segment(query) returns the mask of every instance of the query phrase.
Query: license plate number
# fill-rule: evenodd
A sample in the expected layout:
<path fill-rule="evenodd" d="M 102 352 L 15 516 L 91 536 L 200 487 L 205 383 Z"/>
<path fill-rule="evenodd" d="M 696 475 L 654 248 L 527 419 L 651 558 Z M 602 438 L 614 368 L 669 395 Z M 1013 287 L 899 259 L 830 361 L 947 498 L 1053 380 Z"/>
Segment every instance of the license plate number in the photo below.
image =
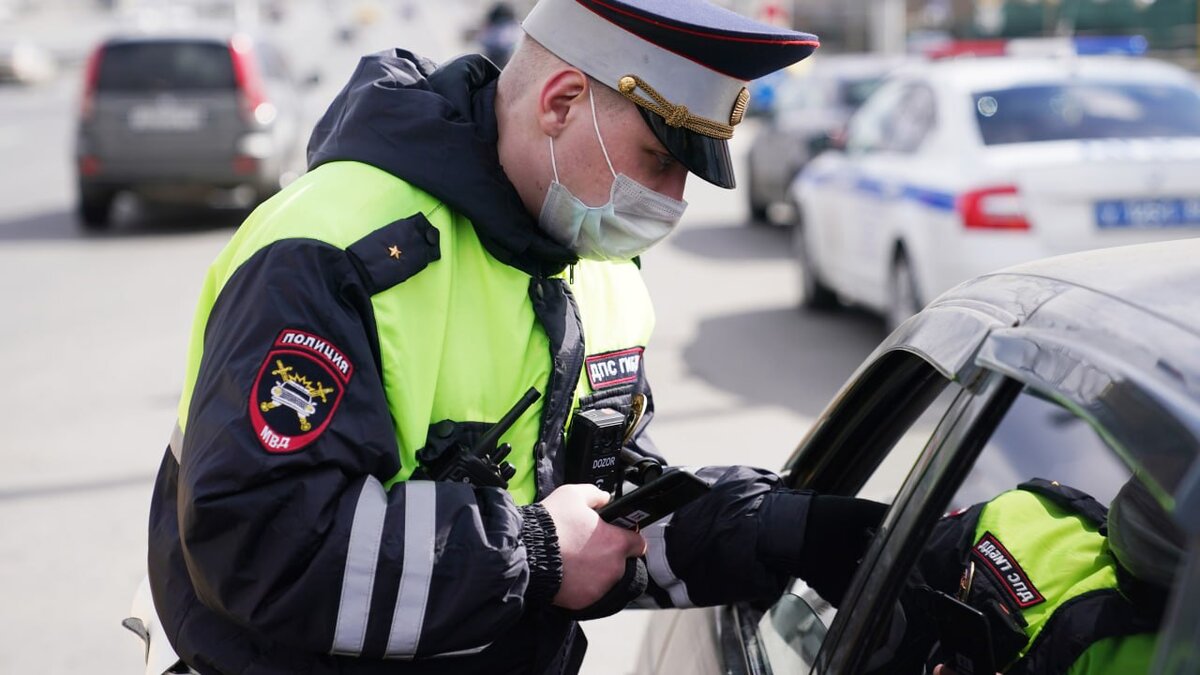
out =
<path fill-rule="evenodd" d="M 199 106 L 174 105 L 161 105 L 138 106 L 130 109 L 127 120 L 129 128 L 134 131 L 194 131 L 200 129 L 204 122 L 204 110 Z"/>
<path fill-rule="evenodd" d="M 1095 203 L 1096 223 L 1100 229 L 1138 228 L 1146 229 L 1178 227 L 1200 226 L 1200 198 L 1157 198 L 1149 199 L 1106 200 Z"/>

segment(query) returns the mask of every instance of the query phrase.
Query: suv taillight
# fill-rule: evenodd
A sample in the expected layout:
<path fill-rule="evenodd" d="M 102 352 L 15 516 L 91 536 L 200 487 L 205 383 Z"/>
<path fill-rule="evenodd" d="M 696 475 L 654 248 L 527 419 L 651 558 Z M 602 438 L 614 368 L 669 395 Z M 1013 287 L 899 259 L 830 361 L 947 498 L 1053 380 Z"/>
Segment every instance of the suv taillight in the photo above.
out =
<path fill-rule="evenodd" d="M 1005 230 L 1030 230 L 1030 224 L 1026 217 L 1022 200 L 1015 186 L 1001 186 L 974 190 L 964 193 L 959 197 L 957 206 L 965 228 L 970 229 Z"/>
<path fill-rule="evenodd" d="M 229 47 L 236 81 L 241 98 L 241 107 L 242 115 L 246 122 L 253 124 L 268 124 L 275 119 L 275 107 L 267 100 L 266 93 L 255 61 L 252 42 L 244 36 L 236 36 L 230 40 Z"/>
<path fill-rule="evenodd" d="M 93 50 L 88 59 L 85 71 L 84 86 L 81 101 L 80 115 L 83 120 L 89 120 L 94 112 L 94 105 L 100 65 L 103 56 L 104 46 L 102 45 Z"/>

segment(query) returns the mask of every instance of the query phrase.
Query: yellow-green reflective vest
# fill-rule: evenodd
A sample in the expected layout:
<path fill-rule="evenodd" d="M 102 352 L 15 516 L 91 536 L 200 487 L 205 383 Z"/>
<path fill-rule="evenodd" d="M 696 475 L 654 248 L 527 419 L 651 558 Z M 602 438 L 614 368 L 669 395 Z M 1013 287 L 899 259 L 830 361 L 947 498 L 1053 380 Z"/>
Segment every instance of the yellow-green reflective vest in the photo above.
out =
<path fill-rule="evenodd" d="M 975 529 L 973 559 L 988 568 L 975 573 L 989 573 L 1003 579 L 1002 586 L 1020 610 L 1029 639 L 1010 672 L 1025 672 L 1023 660 L 1035 649 L 1040 649 L 1039 636 L 1049 640 L 1087 638 L 1065 621 L 1064 613 L 1077 610 L 1076 601 L 1086 594 L 1118 591 L 1117 566 L 1098 524 L 1046 497 L 1025 489 L 1017 489 L 1001 494 L 983 508 Z M 1131 675 L 1148 672 L 1156 642 L 1156 634 L 1143 632 L 1098 638 L 1072 664 L 1068 672 L 1074 675 Z M 1042 636 L 1048 628 L 1058 634 Z"/>
<path fill-rule="evenodd" d="M 421 213 L 439 232 L 440 258 L 412 277 L 371 297 L 381 353 L 382 378 L 400 453 L 401 469 L 386 485 L 407 479 L 416 466 L 415 452 L 425 445 L 430 425 L 442 420 L 494 422 L 507 412 L 530 386 L 546 394 L 554 361 L 545 326 L 538 320 L 530 300 L 532 276 L 496 260 L 483 246 L 471 223 L 428 193 L 384 171 L 360 162 L 329 162 L 302 177 L 251 215 L 208 271 L 194 320 L 178 424 L 186 434 L 188 410 L 203 354 L 203 338 L 209 313 L 228 280 L 247 259 L 270 244 L 292 238 L 311 238 L 344 250 L 387 224 Z M 636 370 L 655 323 L 653 309 L 637 264 L 582 261 L 556 277 L 566 282 L 575 301 L 587 356 L 637 354 L 630 367 Z M 538 497 L 538 453 L 554 456 L 563 445 L 563 424 L 547 430 L 549 438 L 539 439 L 547 398 L 544 394 L 501 438 L 514 449 L 507 459 L 517 470 L 508 487 L 517 504 L 531 503 Z M 593 392 L 587 369 L 579 362 L 570 407 Z"/>

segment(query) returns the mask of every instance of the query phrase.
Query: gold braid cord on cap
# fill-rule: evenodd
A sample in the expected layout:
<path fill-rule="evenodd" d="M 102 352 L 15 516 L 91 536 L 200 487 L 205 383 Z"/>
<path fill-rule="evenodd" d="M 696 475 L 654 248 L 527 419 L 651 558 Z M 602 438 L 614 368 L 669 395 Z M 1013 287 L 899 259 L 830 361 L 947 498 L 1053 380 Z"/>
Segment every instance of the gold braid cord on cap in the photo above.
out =
<path fill-rule="evenodd" d="M 635 75 L 626 75 L 619 79 L 617 88 L 621 94 L 639 106 L 662 117 L 669 127 L 681 127 L 706 136 L 721 140 L 727 140 L 733 137 L 734 125 L 740 122 L 748 95 L 745 89 L 740 92 L 732 113 L 729 124 L 723 123 L 700 117 L 689 112 L 686 106 L 671 103 L 643 80 Z M 639 88 L 645 92 L 649 99 L 640 96 L 637 92 Z"/>

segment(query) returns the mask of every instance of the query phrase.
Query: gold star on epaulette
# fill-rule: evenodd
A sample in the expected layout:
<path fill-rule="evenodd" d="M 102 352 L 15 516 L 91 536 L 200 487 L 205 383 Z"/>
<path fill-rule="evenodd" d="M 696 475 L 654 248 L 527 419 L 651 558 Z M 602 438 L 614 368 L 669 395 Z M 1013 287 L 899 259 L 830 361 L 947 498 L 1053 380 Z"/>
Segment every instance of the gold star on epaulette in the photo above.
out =
<path fill-rule="evenodd" d="M 402 252 L 397 246 L 393 245 L 388 248 L 390 258 L 391 257 L 397 259 L 401 257 Z"/>

